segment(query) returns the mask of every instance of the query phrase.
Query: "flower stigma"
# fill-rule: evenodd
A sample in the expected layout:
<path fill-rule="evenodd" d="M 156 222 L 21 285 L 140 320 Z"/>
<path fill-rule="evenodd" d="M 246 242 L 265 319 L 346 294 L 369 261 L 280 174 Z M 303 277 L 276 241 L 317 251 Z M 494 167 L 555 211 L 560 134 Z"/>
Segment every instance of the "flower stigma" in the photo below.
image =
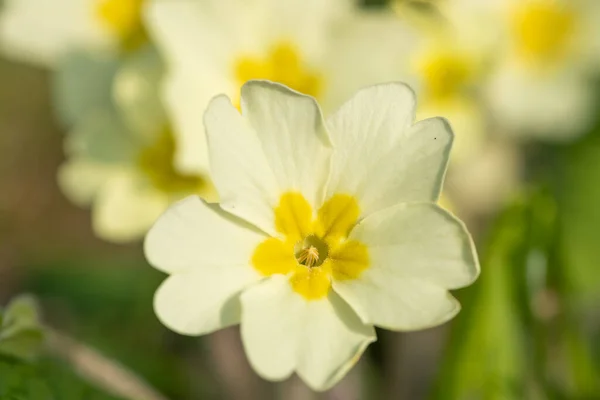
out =
<path fill-rule="evenodd" d="M 304 265 L 310 268 L 319 267 L 327 259 L 329 250 L 327 244 L 317 236 L 312 235 L 307 237 L 302 241 L 296 244 L 295 249 L 295 256 L 299 264 Z"/>

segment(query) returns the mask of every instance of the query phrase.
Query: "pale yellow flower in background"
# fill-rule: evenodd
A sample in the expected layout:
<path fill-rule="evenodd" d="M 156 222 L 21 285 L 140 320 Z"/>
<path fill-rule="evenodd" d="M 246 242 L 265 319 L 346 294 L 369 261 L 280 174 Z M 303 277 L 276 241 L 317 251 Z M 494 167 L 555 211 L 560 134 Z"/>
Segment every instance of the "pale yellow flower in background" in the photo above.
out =
<path fill-rule="evenodd" d="M 315 100 L 278 84 L 255 80 L 241 87 L 240 110 L 224 94 L 212 99 L 204 116 L 212 175 L 221 203 L 212 205 L 195 196 L 181 200 L 160 217 L 145 239 L 145 254 L 152 265 L 170 275 L 156 292 L 154 306 L 160 321 L 180 334 L 202 335 L 240 322 L 243 343 L 251 364 L 264 379 L 283 380 L 295 372 L 314 390 L 325 390 L 336 384 L 358 360 L 368 344 L 376 340 L 374 326 L 395 330 L 415 330 L 442 324 L 458 314 L 461 305 L 447 291 L 471 284 L 480 273 L 474 246 L 462 222 L 435 204 L 440 193 L 453 137 L 448 124 L 440 117 L 414 123 L 415 99 L 412 91 L 404 84 L 388 83 L 361 90 L 325 121 Z"/>
<path fill-rule="evenodd" d="M 372 79 L 367 82 L 361 77 L 370 69 L 375 70 L 381 68 L 375 60 L 357 55 L 352 63 L 346 63 L 345 53 L 354 49 L 344 37 L 353 31 L 353 23 L 369 13 L 360 10 L 349 0 L 290 0 L 286 1 L 272 0 L 154 0 L 147 7 L 146 20 L 149 32 L 166 58 L 168 70 L 165 86 L 165 101 L 174 121 L 182 151 L 178 156 L 178 166 L 184 171 L 207 171 L 207 161 L 195 149 L 202 145 L 206 149 L 205 138 L 197 133 L 203 130 L 202 121 L 198 116 L 206 107 L 212 97 L 220 93 L 229 94 L 235 106 L 239 106 L 239 88 L 249 79 L 266 79 L 278 82 L 318 98 L 326 110 L 333 110 L 354 91 L 366 83 L 372 84 L 390 79 L 373 73 L 368 74 Z M 373 45 L 382 40 L 381 36 L 371 35 L 368 39 Z"/>
<path fill-rule="evenodd" d="M 560 141 L 571 140 L 584 133 L 594 120 L 595 102 L 593 90 L 589 84 L 597 73 L 600 59 L 600 3 L 596 0 L 520 0 L 498 1 L 449 0 L 456 14 L 468 19 L 486 22 L 485 32 L 496 32 L 496 51 L 498 55 L 487 91 L 486 96 L 495 123 L 517 136 Z"/>
<path fill-rule="evenodd" d="M 51 67 L 67 52 L 75 48 L 107 52 L 128 50 L 136 47 L 145 41 L 145 34 L 141 18 L 141 9 L 146 0 L 6 0 L 0 18 L 0 51 L 9 56 L 23 60 Z"/>
<path fill-rule="evenodd" d="M 62 94 L 61 104 L 66 118 L 72 118 L 73 129 L 66 138 L 65 154 L 67 159 L 58 172 L 59 185 L 67 197 L 77 205 L 92 207 L 92 217 L 93 229 L 99 237 L 110 241 L 123 242 L 141 239 L 155 220 L 172 202 L 192 193 L 215 199 L 209 178 L 203 175 L 181 173 L 173 166 L 177 144 L 159 100 L 158 83 L 162 75 L 162 66 L 154 52 L 147 50 L 129 58 L 123 64 L 117 59 L 99 62 L 93 56 L 77 55 L 65 67 L 58 92 Z M 100 97 L 88 99 L 77 90 L 80 74 L 86 82 L 93 82 L 92 75 L 97 77 L 107 86 L 93 96 Z"/>

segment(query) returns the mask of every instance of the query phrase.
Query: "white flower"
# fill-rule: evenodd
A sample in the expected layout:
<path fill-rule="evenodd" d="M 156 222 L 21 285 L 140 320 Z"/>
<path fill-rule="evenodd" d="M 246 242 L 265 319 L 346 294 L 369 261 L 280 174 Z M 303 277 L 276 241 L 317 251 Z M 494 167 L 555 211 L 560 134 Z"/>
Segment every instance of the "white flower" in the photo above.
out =
<path fill-rule="evenodd" d="M 491 110 L 500 125 L 517 134 L 552 140 L 570 140 L 585 132 L 594 118 L 594 94 L 590 84 L 591 74 L 596 73 L 600 59 L 600 3 L 596 0 L 513 0 L 505 1 L 489 0 L 478 2 L 467 0 L 453 0 L 466 18 L 488 22 L 486 32 L 496 32 L 499 59 L 491 78 L 487 95 Z"/>
<path fill-rule="evenodd" d="M 373 325 L 395 330 L 423 329 L 443 323 L 455 316 L 461 306 L 447 291 L 472 284 L 480 272 L 474 246 L 463 224 L 435 204 L 440 192 L 452 141 L 452 133 L 446 121 L 436 118 L 414 123 L 415 101 L 412 91 L 403 84 L 385 84 L 361 90 L 325 122 L 315 100 L 278 84 L 254 80 L 241 88 L 241 115 L 224 94 L 213 99 L 204 116 L 213 180 L 222 202 L 213 205 L 192 196 L 172 206 L 156 223 L 146 237 L 145 252 L 150 264 L 170 275 L 157 291 L 154 304 L 157 315 L 166 326 L 181 334 L 202 335 L 240 322 L 243 342 L 251 364 L 266 379 L 283 380 L 295 371 L 313 389 L 324 390 L 335 384 L 356 362 L 368 344 L 376 339 Z"/>
<path fill-rule="evenodd" d="M 104 51 L 133 48 L 145 40 L 145 35 L 141 20 L 141 9 L 145 0 L 6 0 L 0 19 L 0 50 L 14 57 L 52 67 L 57 60 L 69 50 L 80 47 Z"/>
<path fill-rule="evenodd" d="M 365 82 L 360 78 L 370 69 L 379 70 L 380 64 L 365 56 L 357 62 L 349 63 L 343 58 L 346 52 L 351 50 L 347 41 L 340 43 L 346 33 L 352 32 L 354 21 L 363 17 L 349 0 L 252 0 L 208 0 L 204 1 L 184 0 L 154 0 L 146 9 L 146 22 L 150 33 L 166 58 L 169 70 L 165 85 L 165 98 L 168 109 L 173 116 L 182 151 L 177 157 L 178 165 L 184 171 L 207 171 L 208 161 L 194 150 L 199 146 L 206 147 L 203 136 L 196 134 L 204 128 L 198 115 L 215 95 L 225 92 L 239 106 L 239 88 L 249 79 L 264 79 L 279 82 L 299 91 L 316 97 L 327 110 L 334 109 L 361 85 L 355 86 L 356 81 Z M 382 40 L 380 36 L 370 35 L 371 45 Z M 377 77 L 367 84 L 380 83 L 385 78 Z"/>
<path fill-rule="evenodd" d="M 161 65 L 156 55 L 149 50 L 130 57 L 122 66 L 116 59 L 101 59 L 100 63 L 93 55 L 81 53 L 70 56 L 59 84 L 63 95 L 60 102 L 64 117 L 75 126 L 67 137 L 65 151 L 68 160 L 59 169 L 58 178 L 59 184 L 65 195 L 75 203 L 82 206 L 92 205 L 92 220 L 95 233 L 103 239 L 119 242 L 140 239 L 170 203 L 192 193 L 212 197 L 212 186 L 207 177 L 195 174 L 183 174 L 175 169 L 173 160 L 176 148 L 175 140 L 159 102 L 157 83 L 162 75 Z M 82 71 L 85 82 L 93 82 L 92 76 L 105 76 L 100 81 L 107 85 L 92 93 L 81 93 L 76 90 Z"/>

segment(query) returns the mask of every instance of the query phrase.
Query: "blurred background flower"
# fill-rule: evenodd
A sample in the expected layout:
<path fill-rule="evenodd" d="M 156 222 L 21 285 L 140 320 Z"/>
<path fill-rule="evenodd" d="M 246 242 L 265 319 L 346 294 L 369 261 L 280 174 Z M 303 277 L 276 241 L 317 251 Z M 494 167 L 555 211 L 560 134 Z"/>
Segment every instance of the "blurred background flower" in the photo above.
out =
<path fill-rule="evenodd" d="M 201 339 L 179 337 L 163 328 L 152 313 L 152 295 L 163 277 L 144 262 L 139 240 L 168 204 L 192 192 L 215 199 L 204 154 L 203 111 L 209 99 L 222 92 L 236 99 L 245 80 L 255 78 L 275 80 L 317 97 L 329 115 L 359 87 L 386 81 L 407 81 L 418 95 L 418 119 L 439 115 L 447 118 L 455 130 L 455 149 L 447 177 L 445 202 L 473 231 L 482 261 L 482 277 L 473 287 L 455 292 L 464 308 L 454 322 L 419 333 L 382 333 L 353 371 L 321 399 L 600 399 L 600 280 L 598 235 L 600 223 L 600 129 L 599 118 L 600 3 L 596 0 L 343 0 L 320 1 L 261 0 L 3 0 L 0 15 L 0 263 L 0 304 L 6 305 L 0 325 L 0 398 L 59 399 L 167 398 L 176 399 L 317 399 L 298 379 L 274 385 L 263 382 L 249 369 L 235 329 L 227 329 Z M 36 295 L 37 306 L 27 297 L 9 301 L 22 291 Z"/>

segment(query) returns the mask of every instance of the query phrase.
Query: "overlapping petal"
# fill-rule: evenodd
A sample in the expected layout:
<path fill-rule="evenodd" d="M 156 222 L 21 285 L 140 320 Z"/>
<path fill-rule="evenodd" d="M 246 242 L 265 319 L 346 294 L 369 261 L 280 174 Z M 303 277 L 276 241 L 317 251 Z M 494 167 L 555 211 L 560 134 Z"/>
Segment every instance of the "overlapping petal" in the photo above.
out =
<path fill-rule="evenodd" d="M 256 133 L 225 96 L 218 96 L 212 100 L 205 114 L 204 119 L 207 133 L 209 154 L 211 163 L 212 178 L 219 194 L 221 207 L 231 213 L 249 221 L 270 234 L 275 235 L 274 216 L 274 208 L 279 200 L 280 189 L 263 150 L 262 145 Z"/>
<path fill-rule="evenodd" d="M 359 92 L 328 120 L 329 132 L 336 150 L 333 157 L 331 178 L 327 188 L 327 197 L 337 193 L 350 193 L 358 199 L 362 216 L 399 203 L 415 201 L 436 201 L 439 194 L 447 163 L 453 136 L 447 123 L 441 119 L 430 119 L 413 124 L 415 101 L 412 91 L 404 84 L 393 83 L 370 87 Z"/>
<path fill-rule="evenodd" d="M 459 306 L 446 290 L 462 287 L 472 283 L 479 275 L 479 265 L 470 236 L 461 222 L 444 210 L 431 203 L 414 203 L 400 205 L 372 214 L 357 225 L 352 232 L 350 238 L 364 244 L 368 249 L 369 265 L 355 280 L 334 280 L 333 287 L 356 311 L 364 322 L 399 330 L 421 329 L 443 323 L 458 312 Z M 391 308 L 390 304 L 400 304 Z"/>
<path fill-rule="evenodd" d="M 257 133 L 266 157 L 280 187 L 287 191 L 300 190 L 313 207 L 321 202 L 329 168 L 331 150 L 320 109 L 315 99 L 291 90 L 285 86 L 265 81 L 252 81 L 242 86 L 241 99 L 242 113 Z"/>
<path fill-rule="evenodd" d="M 287 378 L 295 371 L 315 390 L 324 390 L 334 385 L 357 361 L 368 344 L 375 340 L 375 333 L 372 327 L 362 324 L 354 312 L 332 291 L 327 298 L 316 301 L 308 301 L 291 290 L 287 278 L 283 276 L 274 276 L 269 279 L 246 290 L 241 297 L 243 310 L 242 321 L 242 337 L 249 360 L 258 373 L 267 379 L 280 380 Z"/>
<path fill-rule="evenodd" d="M 145 242 L 145 255 L 149 262 L 156 268 L 171 274 L 206 268 L 225 268 L 244 265 L 251 270 L 250 261 L 255 248 L 266 237 L 248 224 L 223 211 L 216 205 L 209 204 L 195 196 L 191 196 L 170 207 L 156 222 L 147 234 Z"/>

